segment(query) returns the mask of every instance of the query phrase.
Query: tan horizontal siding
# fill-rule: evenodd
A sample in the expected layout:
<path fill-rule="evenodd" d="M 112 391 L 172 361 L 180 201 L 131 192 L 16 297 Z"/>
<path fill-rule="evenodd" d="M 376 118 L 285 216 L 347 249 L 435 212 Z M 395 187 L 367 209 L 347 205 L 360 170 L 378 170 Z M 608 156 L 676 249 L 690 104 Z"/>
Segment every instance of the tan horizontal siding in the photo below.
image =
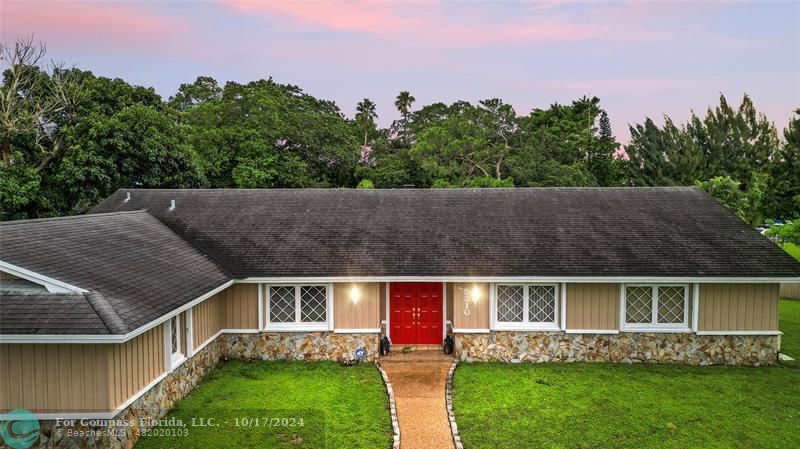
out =
<path fill-rule="evenodd" d="M 109 345 L 109 353 L 108 360 L 109 392 L 112 409 L 118 407 L 165 372 L 165 338 L 164 325 L 160 325 L 122 344 Z"/>
<path fill-rule="evenodd" d="M 698 320 L 698 331 L 741 331 L 778 330 L 778 312 L 779 284 L 701 284 L 699 297 Z"/>
<path fill-rule="evenodd" d="M 448 297 L 453 297 L 453 327 L 456 329 L 489 329 L 489 283 L 453 283 L 451 287 L 452 293 L 448 289 Z M 464 289 L 471 290 L 476 285 L 480 291 L 480 297 L 476 303 L 470 301 L 469 308 L 471 312 L 470 316 L 464 316 L 465 303 L 463 296 Z"/>
<path fill-rule="evenodd" d="M 780 286 L 780 298 L 800 299 L 800 283 L 782 283 Z"/>
<path fill-rule="evenodd" d="M 223 307 L 225 303 L 222 297 L 223 293 L 219 293 L 192 307 L 193 332 L 193 347 L 198 348 L 216 334 L 223 328 Z"/>
<path fill-rule="evenodd" d="M 380 308 L 381 300 L 379 283 L 335 283 L 334 288 L 334 329 L 378 329 L 380 321 Z M 359 289 L 360 297 L 357 303 L 353 303 L 351 293 L 354 286 Z"/>
<path fill-rule="evenodd" d="M 580 283 L 576 284 L 567 284 L 566 296 L 566 329 L 609 330 L 619 330 L 619 284 L 607 283 L 595 283 L 587 284 Z"/>
<path fill-rule="evenodd" d="M 254 330 L 258 328 L 258 292 L 259 284 L 251 284 L 234 284 L 222 292 L 225 301 L 224 314 L 224 329 L 252 329 Z"/>
<path fill-rule="evenodd" d="M 0 344 L 0 413 L 4 413 L 12 409 L 18 408 L 41 413 L 51 413 L 77 411 L 94 412 L 105 412 L 113 409 L 109 397 L 108 358 L 111 345 L 96 344 Z"/>

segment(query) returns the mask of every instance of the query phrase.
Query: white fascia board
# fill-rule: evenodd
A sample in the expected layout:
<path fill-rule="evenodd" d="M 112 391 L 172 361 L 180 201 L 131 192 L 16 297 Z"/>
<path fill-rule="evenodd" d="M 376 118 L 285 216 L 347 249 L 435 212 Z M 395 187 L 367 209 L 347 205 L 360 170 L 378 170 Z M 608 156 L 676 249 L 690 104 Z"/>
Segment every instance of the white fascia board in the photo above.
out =
<path fill-rule="evenodd" d="M 0 261 L 0 270 L 29 281 L 44 286 L 50 293 L 84 293 L 89 291 L 84 289 L 44 275 L 32 271 L 1 260 Z"/>
<path fill-rule="evenodd" d="M 497 277 L 475 276 L 364 276 L 360 277 L 346 276 L 332 277 L 250 277 L 234 281 L 238 283 L 297 284 L 308 283 L 353 282 L 489 282 L 501 283 L 505 282 L 528 283 L 559 283 L 563 282 L 580 283 L 641 283 L 645 284 L 660 283 L 762 283 L 773 283 L 800 282 L 800 277 L 704 277 L 700 276 L 678 277 L 667 277 L 649 276 L 645 277 L 623 276 L 562 276 L 558 277 L 548 276 L 515 276 Z"/>

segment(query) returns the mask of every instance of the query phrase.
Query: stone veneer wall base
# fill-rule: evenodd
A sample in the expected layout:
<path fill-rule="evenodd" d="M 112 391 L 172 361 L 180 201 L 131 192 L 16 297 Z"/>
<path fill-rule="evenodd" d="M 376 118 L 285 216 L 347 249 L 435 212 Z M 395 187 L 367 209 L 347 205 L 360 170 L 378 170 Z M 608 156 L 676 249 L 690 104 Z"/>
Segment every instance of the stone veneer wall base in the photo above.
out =
<path fill-rule="evenodd" d="M 487 334 L 458 334 L 456 338 L 455 351 L 458 358 L 463 361 L 498 361 L 514 363 L 570 362 L 666 363 L 694 365 L 745 365 L 754 366 L 776 364 L 779 344 L 779 336 L 757 335 L 698 335 L 690 333 L 631 333 L 609 334 L 568 334 L 560 332 L 493 331 Z"/>

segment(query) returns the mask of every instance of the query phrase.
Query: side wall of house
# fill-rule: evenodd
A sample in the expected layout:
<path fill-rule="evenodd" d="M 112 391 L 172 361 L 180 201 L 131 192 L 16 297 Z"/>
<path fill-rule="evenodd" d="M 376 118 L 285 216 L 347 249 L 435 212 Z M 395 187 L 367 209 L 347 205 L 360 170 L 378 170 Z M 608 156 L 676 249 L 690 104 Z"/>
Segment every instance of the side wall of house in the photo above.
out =
<path fill-rule="evenodd" d="M 159 325 L 136 337 L 122 344 L 111 344 L 103 345 L 107 350 L 107 362 L 109 401 L 109 409 L 114 410 L 162 375 L 165 371 L 165 337 L 164 326 Z"/>
<path fill-rule="evenodd" d="M 219 293 L 196 305 L 192 308 L 193 332 L 193 347 L 198 348 L 205 343 L 223 329 L 224 319 L 225 292 Z"/>
<path fill-rule="evenodd" d="M 582 284 L 572 283 L 566 285 L 566 328 L 581 330 L 618 330 L 620 319 L 619 311 L 620 295 L 620 285 L 613 283 L 590 283 Z"/>
<path fill-rule="evenodd" d="M 0 344 L 0 413 L 17 408 L 42 413 L 54 413 L 70 411 L 105 412 L 112 410 L 110 396 L 109 361 L 115 355 L 111 353 L 112 345 L 96 344 Z M 131 353 L 131 360 L 135 361 Z"/>
<path fill-rule="evenodd" d="M 242 283 L 244 284 L 234 284 L 221 293 L 224 298 L 224 329 L 238 329 L 253 330 L 258 329 L 258 294 L 259 284 Z"/>
<path fill-rule="evenodd" d="M 371 283 L 334 283 L 334 329 L 339 330 L 366 329 L 376 330 L 380 327 L 381 313 L 381 283 L 375 282 Z M 357 289 L 358 300 L 354 302 L 352 298 L 354 288 Z"/>
<path fill-rule="evenodd" d="M 489 329 L 489 283 L 448 283 L 448 296 L 453 298 L 452 308 L 453 322 L 453 327 L 456 331 L 467 329 Z M 476 286 L 479 293 L 477 298 L 472 298 L 472 291 Z M 463 313 L 468 307 L 469 311 L 468 314 Z M 465 291 L 467 296 L 465 302 Z"/>
<path fill-rule="evenodd" d="M 702 284 L 700 290 L 698 317 L 698 331 L 778 331 L 778 309 L 780 284 Z"/>

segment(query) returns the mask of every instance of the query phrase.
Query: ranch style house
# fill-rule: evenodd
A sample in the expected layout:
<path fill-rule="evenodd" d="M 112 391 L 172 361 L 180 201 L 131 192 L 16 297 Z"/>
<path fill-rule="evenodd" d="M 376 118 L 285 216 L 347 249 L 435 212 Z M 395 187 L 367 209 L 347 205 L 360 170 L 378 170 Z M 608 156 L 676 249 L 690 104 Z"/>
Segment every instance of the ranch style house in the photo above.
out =
<path fill-rule="evenodd" d="M 778 321 L 779 283 L 800 281 L 800 264 L 698 188 L 545 188 L 477 189 L 118 190 L 86 215 L 0 223 L 0 413 L 19 408 L 35 413 L 45 427 L 58 418 L 160 417 L 222 359 L 377 360 L 385 336 L 394 349 L 415 345 L 439 345 L 449 336 L 454 342 L 454 356 L 463 361 L 548 362 L 595 361 L 630 363 L 727 364 L 760 365 L 775 363 L 780 349 Z M 124 435 L 103 445 L 128 447 Z"/>

